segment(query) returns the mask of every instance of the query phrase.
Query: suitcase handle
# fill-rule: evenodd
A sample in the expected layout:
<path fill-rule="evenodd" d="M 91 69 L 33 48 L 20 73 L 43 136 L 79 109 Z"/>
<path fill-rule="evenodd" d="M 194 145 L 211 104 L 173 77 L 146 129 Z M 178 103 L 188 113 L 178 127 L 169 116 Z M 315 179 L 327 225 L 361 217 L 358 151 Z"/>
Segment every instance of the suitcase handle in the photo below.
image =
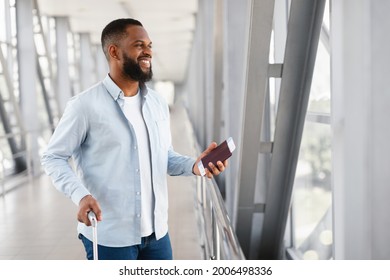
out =
<path fill-rule="evenodd" d="M 91 223 L 92 227 L 93 235 L 93 258 L 94 260 L 98 260 L 98 251 L 97 234 L 97 220 L 96 215 L 93 211 L 89 211 L 91 212 L 88 212 L 88 218 Z"/>
<path fill-rule="evenodd" d="M 88 218 L 91 223 L 92 227 L 97 227 L 97 219 L 95 213 L 93 211 L 89 211 L 91 212 L 88 212 Z"/>

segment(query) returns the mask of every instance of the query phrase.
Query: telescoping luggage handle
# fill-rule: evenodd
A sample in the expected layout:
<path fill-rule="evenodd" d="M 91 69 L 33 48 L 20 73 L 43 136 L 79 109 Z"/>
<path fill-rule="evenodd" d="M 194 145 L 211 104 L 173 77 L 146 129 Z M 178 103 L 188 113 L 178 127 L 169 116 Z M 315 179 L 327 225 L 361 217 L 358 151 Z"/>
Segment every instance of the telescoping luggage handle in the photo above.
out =
<path fill-rule="evenodd" d="M 93 232 L 93 258 L 94 260 L 98 260 L 98 251 L 97 234 L 97 220 L 96 216 L 94 212 L 90 211 L 89 213 L 88 211 L 88 218 L 91 223 Z"/>

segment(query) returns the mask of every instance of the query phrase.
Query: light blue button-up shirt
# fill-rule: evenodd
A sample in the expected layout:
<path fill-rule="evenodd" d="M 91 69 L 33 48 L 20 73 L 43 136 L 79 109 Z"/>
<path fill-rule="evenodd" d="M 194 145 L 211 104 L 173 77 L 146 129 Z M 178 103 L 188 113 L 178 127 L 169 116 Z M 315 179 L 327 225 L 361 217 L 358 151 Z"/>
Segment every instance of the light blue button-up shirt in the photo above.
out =
<path fill-rule="evenodd" d="M 124 103 L 122 91 L 108 75 L 103 81 L 71 99 L 68 103 L 64 113 L 42 157 L 41 161 L 46 173 L 51 177 L 56 188 L 70 198 L 78 205 L 83 197 L 90 194 L 97 199 L 101 207 L 103 220 L 98 225 L 99 244 L 114 247 L 130 246 L 141 243 L 140 225 L 141 205 L 140 166 L 137 140 L 132 126 L 123 113 L 122 108 Z M 141 85 L 142 105 L 142 112 L 149 135 L 150 141 L 152 176 L 152 185 L 155 198 L 154 213 L 154 227 L 157 240 L 162 237 L 168 232 L 168 199 L 166 175 L 191 175 L 195 159 L 177 153 L 172 149 L 169 116 L 169 109 L 164 99 L 145 85 Z M 92 240 L 92 229 L 79 222 L 77 231 Z M 68 160 L 73 157 L 73 164 Z"/>

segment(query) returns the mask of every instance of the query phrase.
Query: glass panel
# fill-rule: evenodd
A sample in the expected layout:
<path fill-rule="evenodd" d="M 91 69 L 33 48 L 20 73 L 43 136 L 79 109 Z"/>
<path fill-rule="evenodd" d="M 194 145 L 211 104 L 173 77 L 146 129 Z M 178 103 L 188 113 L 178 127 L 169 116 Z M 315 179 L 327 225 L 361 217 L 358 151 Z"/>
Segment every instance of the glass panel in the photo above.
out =
<path fill-rule="evenodd" d="M 303 259 L 331 259 L 333 255 L 332 248 L 332 203 L 331 180 L 331 130 L 330 121 L 326 121 L 330 116 L 331 112 L 330 97 L 330 57 L 329 53 L 321 41 L 319 42 L 308 107 L 308 114 L 304 128 L 297 167 L 294 185 L 291 212 L 291 223 L 293 248 L 296 254 Z M 329 25 L 329 7 L 327 2 L 324 17 L 324 25 L 326 29 Z"/>
<path fill-rule="evenodd" d="M 270 113 L 270 139 L 268 140 L 273 141 L 274 139 L 275 129 L 277 110 L 278 100 L 280 91 L 281 79 L 282 78 L 269 78 L 269 93 Z"/>
<path fill-rule="evenodd" d="M 315 67 L 314 70 L 311 90 L 309 100 L 308 111 L 311 112 L 330 114 L 331 107 L 330 104 L 330 57 L 324 45 L 320 41 L 318 48 Z"/>
<path fill-rule="evenodd" d="M 301 254 L 302 258 L 307 259 L 330 259 L 332 255 L 332 219 L 331 206 L 332 202 L 331 187 L 331 130 L 329 125 L 316 123 L 307 122 L 304 129 L 294 186 L 292 207 L 294 240 L 294 246 Z"/>
<path fill-rule="evenodd" d="M 323 22 L 324 27 L 328 30 L 330 30 L 330 19 L 329 4 L 330 6 L 329 2 L 331 1 L 327 0 L 329 1 L 326 1 L 324 13 L 324 17 Z"/>

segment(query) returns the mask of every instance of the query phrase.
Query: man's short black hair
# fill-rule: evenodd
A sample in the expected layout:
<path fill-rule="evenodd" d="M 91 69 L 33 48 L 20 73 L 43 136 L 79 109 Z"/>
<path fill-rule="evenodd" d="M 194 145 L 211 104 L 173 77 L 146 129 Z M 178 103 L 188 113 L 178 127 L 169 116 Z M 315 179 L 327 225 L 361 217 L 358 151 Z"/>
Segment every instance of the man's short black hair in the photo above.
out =
<path fill-rule="evenodd" d="M 101 37 L 101 42 L 103 51 L 108 61 L 109 57 L 107 46 L 116 43 L 120 41 L 125 34 L 126 36 L 126 28 L 130 25 L 134 25 L 143 26 L 140 21 L 130 18 L 120 18 L 122 19 L 117 19 L 111 22 L 103 29 Z"/>

